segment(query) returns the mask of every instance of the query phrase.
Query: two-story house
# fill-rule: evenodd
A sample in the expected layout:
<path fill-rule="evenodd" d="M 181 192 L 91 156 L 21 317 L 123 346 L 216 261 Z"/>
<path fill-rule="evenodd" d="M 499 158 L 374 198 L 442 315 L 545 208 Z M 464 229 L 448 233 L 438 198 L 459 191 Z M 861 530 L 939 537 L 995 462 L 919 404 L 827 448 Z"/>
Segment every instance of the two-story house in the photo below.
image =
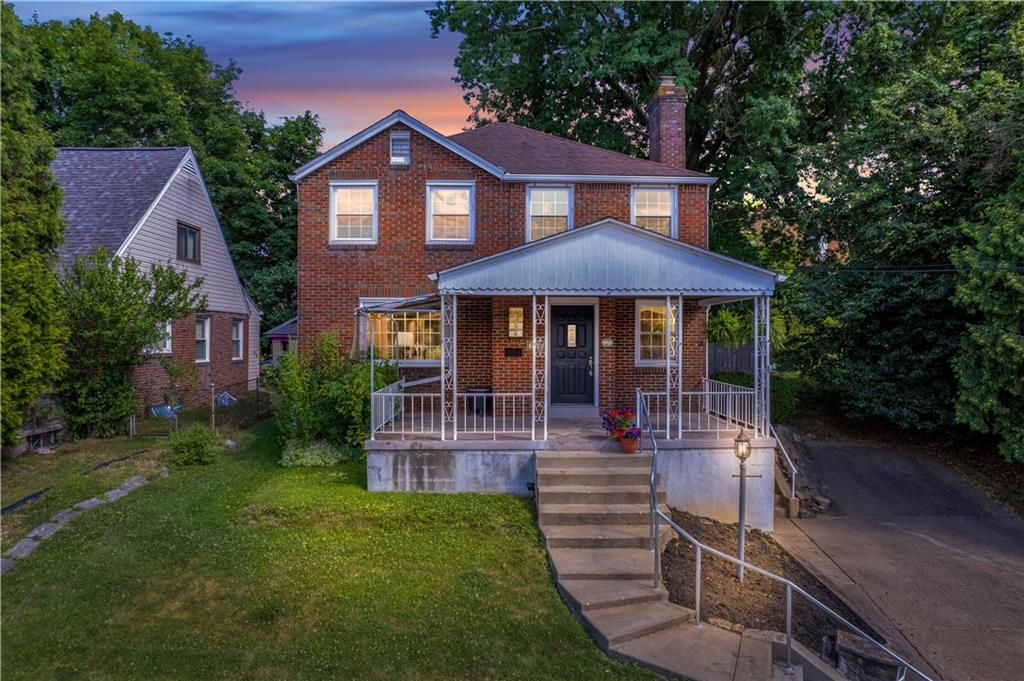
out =
<path fill-rule="evenodd" d="M 66 226 L 60 257 L 65 264 L 103 248 L 109 253 L 138 261 L 144 265 L 169 265 L 186 272 L 191 280 L 202 278 L 200 291 L 207 296 L 207 309 L 201 314 L 165 322 L 163 342 L 147 351 L 152 359 L 135 371 L 134 386 L 143 406 L 164 404 L 169 396 L 168 379 L 161 358 L 187 368 L 181 388 L 173 393 L 185 405 L 209 401 L 210 383 L 237 396 L 254 385 L 259 375 L 259 310 L 244 289 L 238 277 L 193 151 L 187 147 L 163 148 L 59 148 L 50 170 L 63 191 L 62 215 Z"/>
<path fill-rule="evenodd" d="M 650 159 L 640 159 L 506 123 L 494 123 L 446 137 L 402 111 L 396 111 L 294 171 L 298 192 L 298 336 L 307 350 L 322 332 L 334 333 L 355 355 L 398 362 L 403 378 L 394 386 L 374 385 L 370 488 L 389 489 L 458 488 L 457 475 L 446 483 L 428 483 L 381 471 L 372 454 L 412 445 L 446 451 L 476 447 L 485 439 L 525 449 L 572 447 L 567 434 L 601 437 L 598 407 L 635 407 L 642 399 L 662 437 L 683 443 L 691 435 L 713 438 L 742 425 L 759 437 L 767 436 L 768 339 L 760 333 L 753 391 L 707 381 L 705 329 L 708 306 L 738 300 L 752 300 L 764 331 L 777 274 L 707 250 L 709 193 L 716 178 L 685 168 L 686 90 L 665 77 L 650 100 Z M 492 488 L 523 486 L 522 479 L 495 483 Z"/>

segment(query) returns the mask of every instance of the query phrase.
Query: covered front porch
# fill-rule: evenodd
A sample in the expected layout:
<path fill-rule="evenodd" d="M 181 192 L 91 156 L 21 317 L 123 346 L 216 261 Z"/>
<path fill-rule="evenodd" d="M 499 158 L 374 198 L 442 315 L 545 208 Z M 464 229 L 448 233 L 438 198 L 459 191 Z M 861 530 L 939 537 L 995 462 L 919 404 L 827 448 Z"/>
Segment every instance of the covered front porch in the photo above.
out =
<path fill-rule="evenodd" d="M 472 448 L 487 442 L 521 443 L 534 449 L 611 447 L 600 421 L 601 407 L 638 409 L 644 401 L 661 441 L 729 439 L 742 427 L 756 437 L 769 435 L 768 378 L 770 368 L 769 305 L 776 274 L 610 219 L 446 270 L 433 275 L 437 293 L 412 298 L 369 303 L 359 309 L 368 322 L 368 354 L 399 362 L 400 379 L 382 386 L 372 377 L 371 442 L 435 442 Z M 712 381 L 706 374 L 705 322 L 710 305 L 747 300 L 754 308 L 755 330 L 753 388 Z M 433 356 L 422 351 L 435 336 Z"/>

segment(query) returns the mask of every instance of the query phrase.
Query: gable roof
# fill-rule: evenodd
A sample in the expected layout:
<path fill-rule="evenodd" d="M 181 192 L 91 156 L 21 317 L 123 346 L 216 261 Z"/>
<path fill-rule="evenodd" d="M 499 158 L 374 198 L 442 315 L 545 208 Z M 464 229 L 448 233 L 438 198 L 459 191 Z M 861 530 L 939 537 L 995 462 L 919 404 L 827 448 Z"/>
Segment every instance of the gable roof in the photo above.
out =
<path fill-rule="evenodd" d="M 297 325 L 298 317 L 296 316 L 262 333 L 262 336 L 267 337 L 279 337 L 283 336 L 292 337 L 297 337 Z"/>
<path fill-rule="evenodd" d="M 63 191 L 61 214 L 66 224 L 60 255 L 66 261 L 82 255 L 88 255 L 103 247 L 114 253 L 142 220 L 180 166 L 190 154 L 189 147 L 166 147 L 162 148 L 59 148 L 50 170 Z"/>
<path fill-rule="evenodd" d="M 717 179 L 704 174 L 614 152 L 507 123 L 495 123 L 446 137 L 403 111 L 397 110 L 347 139 L 295 170 L 289 177 L 296 182 L 338 157 L 399 122 L 502 180 L 519 181 L 673 183 L 712 185 Z"/>
<path fill-rule="evenodd" d="M 591 176 L 610 175 L 652 177 L 675 177 L 712 178 L 701 173 L 627 155 L 505 122 L 496 122 L 449 136 L 451 140 L 506 169 L 510 174 Z"/>
<path fill-rule="evenodd" d="M 430 276 L 436 280 L 439 293 L 574 295 L 664 295 L 735 296 L 771 295 L 776 282 L 785 279 L 774 272 L 610 218 L 604 218 L 594 223 L 450 268 Z"/>

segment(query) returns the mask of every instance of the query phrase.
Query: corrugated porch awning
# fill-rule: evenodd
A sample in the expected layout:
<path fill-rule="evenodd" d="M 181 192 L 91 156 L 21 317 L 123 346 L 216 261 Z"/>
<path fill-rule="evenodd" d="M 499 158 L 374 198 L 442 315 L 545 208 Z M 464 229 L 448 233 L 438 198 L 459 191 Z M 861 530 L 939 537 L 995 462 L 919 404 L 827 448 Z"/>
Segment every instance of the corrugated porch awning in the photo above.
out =
<path fill-rule="evenodd" d="M 699 298 L 709 304 L 772 294 L 776 283 L 784 279 L 783 275 L 616 220 L 608 218 L 591 224 L 447 269 L 431 275 L 437 283 L 438 294 L 499 295 L 632 296 L 657 296 L 680 295 Z"/>

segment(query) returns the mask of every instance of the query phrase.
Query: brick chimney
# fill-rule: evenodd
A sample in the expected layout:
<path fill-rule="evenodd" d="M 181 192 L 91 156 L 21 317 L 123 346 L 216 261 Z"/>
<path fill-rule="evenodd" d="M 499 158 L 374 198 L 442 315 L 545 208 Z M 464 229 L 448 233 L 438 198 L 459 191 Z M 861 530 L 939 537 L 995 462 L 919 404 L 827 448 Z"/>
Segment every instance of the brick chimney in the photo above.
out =
<path fill-rule="evenodd" d="M 661 76 L 659 84 L 648 106 L 650 146 L 649 156 L 651 160 L 682 169 L 686 167 L 685 114 L 688 95 L 684 87 L 675 85 L 675 76 Z"/>

